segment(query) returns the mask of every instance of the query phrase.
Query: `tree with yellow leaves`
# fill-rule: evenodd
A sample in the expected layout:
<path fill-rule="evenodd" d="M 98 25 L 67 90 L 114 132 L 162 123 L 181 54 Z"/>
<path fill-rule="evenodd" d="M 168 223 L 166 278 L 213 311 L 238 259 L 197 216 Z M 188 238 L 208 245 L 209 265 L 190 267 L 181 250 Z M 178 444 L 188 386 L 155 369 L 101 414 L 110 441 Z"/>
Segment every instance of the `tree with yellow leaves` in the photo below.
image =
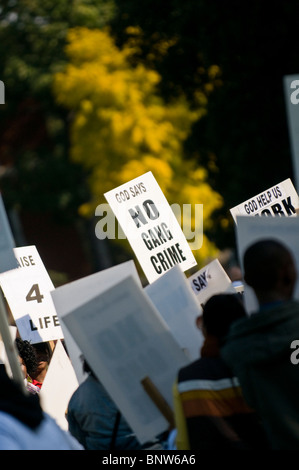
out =
<path fill-rule="evenodd" d="M 56 74 L 54 82 L 54 92 L 58 103 L 68 108 L 71 112 L 71 157 L 73 161 L 84 165 L 89 174 L 89 184 L 92 196 L 91 202 L 80 207 L 81 215 L 91 215 L 100 203 L 104 202 L 104 193 L 148 171 L 152 172 L 170 204 L 203 204 L 204 228 L 209 226 L 211 213 L 222 205 L 222 199 L 206 181 L 207 175 L 205 169 L 197 166 L 193 161 L 184 159 L 184 143 L 190 132 L 192 124 L 205 113 L 204 96 L 200 95 L 199 106 L 191 110 L 184 96 L 170 103 L 165 103 L 156 90 L 160 79 L 156 71 L 148 69 L 142 63 L 133 68 L 128 58 L 135 52 L 131 42 L 120 49 L 118 48 L 107 30 L 75 28 L 69 33 L 66 51 L 69 61 L 64 70 Z M 194 253 L 199 263 L 204 263 L 208 256 L 216 256 L 217 248 L 204 236 L 202 247 Z M 194 228 L 194 219 L 189 222 Z"/>

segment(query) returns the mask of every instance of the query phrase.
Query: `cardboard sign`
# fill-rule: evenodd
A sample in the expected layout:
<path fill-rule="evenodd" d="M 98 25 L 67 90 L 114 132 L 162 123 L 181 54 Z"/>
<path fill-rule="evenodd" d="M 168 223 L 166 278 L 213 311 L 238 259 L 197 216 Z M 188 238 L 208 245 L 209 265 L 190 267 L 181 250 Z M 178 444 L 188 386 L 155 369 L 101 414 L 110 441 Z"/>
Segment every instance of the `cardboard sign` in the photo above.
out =
<path fill-rule="evenodd" d="M 63 338 L 63 334 L 50 292 L 54 289 L 53 284 L 35 246 L 14 248 L 14 252 L 19 268 L 0 274 L 0 284 L 9 306 L 21 336 L 23 340 L 28 340 L 33 344 L 35 343 L 54 340 Z"/>
<path fill-rule="evenodd" d="M 143 290 L 153 303 L 163 319 L 166 323 L 180 347 L 191 360 L 195 360 L 199 358 L 200 354 L 200 350 L 203 343 L 203 337 L 202 332 L 196 327 L 196 319 L 202 313 L 199 305 L 185 275 L 177 265 Z"/>
<path fill-rule="evenodd" d="M 5 346 L 5 345 L 2 337 L 0 333 L 0 364 L 4 364 L 7 372 L 9 376 L 12 376 L 12 374 Z M 14 326 L 10 326 L 9 324 L 9 329 L 13 343 L 15 341 L 17 332 L 17 328 Z"/>
<path fill-rule="evenodd" d="M 266 190 L 231 209 L 230 211 L 236 223 L 236 217 L 240 215 L 259 216 L 263 215 L 268 216 L 293 217 L 297 215 L 296 211 L 299 207 L 299 200 L 298 195 L 290 179 L 287 179 L 282 182 Z"/>
<path fill-rule="evenodd" d="M 179 368 L 185 366 L 189 361 L 173 337 L 165 323 L 134 278 L 129 276 L 112 287 L 75 310 L 64 316 L 63 320 L 81 349 L 87 361 L 135 433 L 141 443 L 149 441 L 168 428 L 168 422 L 144 389 L 142 383 L 148 377 L 162 395 L 168 406 L 172 407 L 172 388 Z"/>
<path fill-rule="evenodd" d="M 51 294 L 59 319 L 60 319 L 65 341 L 70 358 L 75 371 L 78 382 L 82 383 L 86 376 L 82 369 L 82 361 L 81 359 L 82 353 L 80 349 L 63 320 L 65 315 L 84 304 L 107 289 L 113 286 L 130 274 L 141 287 L 141 283 L 134 262 L 131 260 L 106 269 L 80 279 L 56 288 Z"/>
<path fill-rule="evenodd" d="M 257 241 L 264 239 L 275 239 L 287 246 L 290 250 L 295 260 L 297 271 L 299 274 L 299 248 L 298 244 L 299 222 L 299 218 L 297 217 L 282 218 L 276 217 L 269 218 L 259 217 L 255 218 L 240 216 L 237 218 L 236 233 L 239 261 L 243 272 L 243 257 L 246 250 L 250 245 Z M 258 309 L 258 302 L 253 290 L 244 282 L 244 299 L 247 312 L 250 314 Z M 297 280 L 294 296 L 299 301 L 299 284 Z"/>
<path fill-rule="evenodd" d="M 141 176 L 106 193 L 105 197 L 120 224 L 122 229 L 133 249 L 149 282 L 153 282 L 178 263 L 183 272 L 197 264 L 182 230 L 173 212 L 152 173 L 148 172 Z"/>
<path fill-rule="evenodd" d="M 236 290 L 233 286 L 231 281 L 229 277 L 217 258 L 210 263 L 188 278 L 190 285 L 192 289 L 195 294 L 197 300 L 201 306 L 213 295 L 226 292 L 229 293 L 236 293 Z"/>
<path fill-rule="evenodd" d="M 53 417 L 61 428 L 67 430 L 68 428 L 68 423 L 65 416 L 70 398 L 78 386 L 78 381 L 69 357 L 68 356 L 61 341 L 58 341 L 55 347 L 41 390 L 39 394 L 43 410 Z"/>
<path fill-rule="evenodd" d="M 15 245 L 13 237 L 8 220 L 6 212 L 1 193 L 0 194 L 0 272 L 4 272 L 13 269 L 17 268 L 17 263 L 13 251 Z"/>
<path fill-rule="evenodd" d="M 291 147 L 291 152 L 293 165 L 293 169 L 297 191 L 299 191 L 299 74 L 295 75 L 288 75 L 283 77 L 284 90 L 286 106 L 287 120 L 288 127 Z"/>

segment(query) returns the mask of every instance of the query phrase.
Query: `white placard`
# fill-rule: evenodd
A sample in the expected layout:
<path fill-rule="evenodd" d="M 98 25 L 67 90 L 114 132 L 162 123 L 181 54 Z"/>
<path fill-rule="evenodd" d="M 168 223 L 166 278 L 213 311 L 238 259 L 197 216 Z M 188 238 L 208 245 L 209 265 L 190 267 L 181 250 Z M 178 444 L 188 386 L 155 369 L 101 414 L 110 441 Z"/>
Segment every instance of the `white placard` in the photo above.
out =
<path fill-rule="evenodd" d="M 12 376 L 12 373 L 7 355 L 5 345 L 1 336 L 1 333 L 0 336 L 0 364 L 4 364 L 7 372 L 9 376 Z M 15 341 L 17 333 L 17 328 L 14 326 L 10 326 L 9 324 L 9 329 L 13 343 Z M 17 347 L 16 350 L 17 352 Z"/>
<path fill-rule="evenodd" d="M 200 351 L 204 339 L 202 333 L 196 326 L 196 318 L 202 314 L 201 309 L 189 284 L 185 275 L 177 265 L 143 290 L 153 303 L 160 314 L 169 327 L 171 332 L 181 348 L 189 358 L 191 360 L 199 359 Z"/>
<path fill-rule="evenodd" d="M 288 128 L 289 132 L 294 176 L 295 174 L 295 184 L 298 192 L 299 190 L 299 75 L 297 74 L 295 75 L 288 75 L 283 77 L 284 90 L 286 106 Z"/>
<path fill-rule="evenodd" d="M 13 237 L 8 220 L 6 212 L 1 193 L 0 194 L 0 272 L 4 272 L 13 269 L 17 268 L 17 263 L 13 251 L 14 246 L 15 248 L 15 243 Z"/>
<path fill-rule="evenodd" d="M 105 197 L 121 226 L 123 231 L 132 247 L 149 282 L 153 282 L 178 263 L 183 272 L 196 265 L 196 261 L 179 224 L 168 202 L 151 172 L 148 172 L 106 193 Z"/>
<path fill-rule="evenodd" d="M 185 355 L 174 339 L 169 329 L 143 291 L 140 285 L 130 276 L 67 315 L 63 319 L 83 353 L 87 361 L 135 433 L 141 443 L 149 441 L 168 428 L 169 424 L 143 388 L 141 381 L 148 376 L 160 392 L 170 407 L 172 407 L 172 389 L 178 370 L 189 362 Z"/>
<path fill-rule="evenodd" d="M 195 294 L 197 300 L 201 306 L 213 295 L 226 292 L 229 293 L 236 293 L 236 289 L 234 288 L 230 279 L 218 259 L 215 259 L 207 265 L 194 274 L 188 278 L 190 285 L 192 289 Z"/>
<path fill-rule="evenodd" d="M 297 215 L 296 211 L 299 207 L 299 200 L 297 192 L 293 185 L 292 181 L 288 178 L 280 183 L 247 200 L 231 209 L 230 211 L 236 223 L 236 217 L 242 215 L 247 216 L 259 216 L 263 215 L 268 216 L 273 216 L 292 217 Z"/>
<path fill-rule="evenodd" d="M 43 410 L 53 417 L 61 428 L 67 430 L 68 428 L 68 423 L 66 417 L 66 413 L 69 401 L 74 392 L 78 386 L 78 381 L 74 369 L 61 341 L 58 341 L 55 347 L 41 390 L 39 394 Z"/>
<path fill-rule="evenodd" d="M 35 343 L 49 341 L 63 338 L 63 334 L 50 292 L 55 288 L 35 246 L 22 247 L 14 248 L 14 254 L 19 266 L 17 269 L 11 270 L 4 273 L 0 274 L 0 284 L 9 306 L 21 336 L 23 340 L 28 340 L 33 344 Z"/>
<path fill-rule="evenodd" d="M 288 247 L 293 255 L 295 260 L 297 271 L 299 274 L 299 247 L 298 243 L 299 223 L 299 218 L 297 217 L 284 218 L 274 217 L 269 218 L 259 217 L 253 218 L 239 216 L 237 219 L 236 233 L 239 261 L 243 272 L 243 257 L 246 250 L 250 245 L 257 241 L 264 239 L 274 239 L 279 241 Z M 250 314 L 258 309 L 258 303 L 255 295 L 252 289 L 244 281 L 244 295 L 245 305 L 248 312 Z M 294 293 L 294 297 L 299 301 L 299 283 L 297 281 Z"/>
<path fill-rule="evenodd" d="M 79 383 L 81 383 L 87 377 L 83 370 L 81 357 L 82 353 L 63 321 L 64 316 L 84 304 L 129 275 L 133 277 L 141 287 L 141 283 L 134 262 L 131 260 L 104 270 L 103 270 L 59 287 L 52 291 L 51 294 L 58 316 L 61 321 L 61 324 L 67 349 Z"/>

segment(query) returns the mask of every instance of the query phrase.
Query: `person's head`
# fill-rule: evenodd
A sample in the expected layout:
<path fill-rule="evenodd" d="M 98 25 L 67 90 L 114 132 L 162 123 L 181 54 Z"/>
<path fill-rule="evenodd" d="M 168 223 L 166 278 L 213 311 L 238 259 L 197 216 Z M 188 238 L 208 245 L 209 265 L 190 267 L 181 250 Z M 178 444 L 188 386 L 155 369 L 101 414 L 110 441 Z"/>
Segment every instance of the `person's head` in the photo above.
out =
<path fill-rule="evenodd" d="M 37 368 L 34 374 L 33 373 L 33 378 L 36 378 L 45 376 L 47 370 L 51 359 L 52 352 L 48 342 L 43 342 L 39 343 L 34 343 L 33 345 L 37 359 Z"/>
<path fill-rule="evenodd" d="M 289 249 L 279 241 L 270 239 L 266 239 L 254 243 L 246 250 L 243 258 L 244 264 L 244 278 L 246 283 L 253 288 L 260 303 L 278 300 L 286 300 L 292 297 L 297 277 L 295 262 Z"/>
<path fill-rule="evenodd" d="M 19 356 L 22 370 L 25 377 L 28 375 L 30 376 L 36 372 L 38 363 L 37 364 L 37 359 L 34 348 L 29 341 L 23 340 L 18 336 L 15 341 L 16 343 L 17 349 Z"/>
<path fill-rule="evenodd" d="M 230 327 L 233 322 L 246 316 L 246 312 L 239 294 L 227 293 L 217 294 L 209 298 L 203 307 L 203 313 L 201 319 L 201 327 L 204 335 L 216 337 L 221 343 L 227 335 Z"/>

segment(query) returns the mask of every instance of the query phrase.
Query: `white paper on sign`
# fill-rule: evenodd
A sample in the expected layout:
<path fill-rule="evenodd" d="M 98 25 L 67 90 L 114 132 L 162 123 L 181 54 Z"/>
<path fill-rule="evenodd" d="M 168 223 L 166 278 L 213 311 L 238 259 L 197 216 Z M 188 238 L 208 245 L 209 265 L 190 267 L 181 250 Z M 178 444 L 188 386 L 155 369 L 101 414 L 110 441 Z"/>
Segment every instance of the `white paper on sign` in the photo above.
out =
<path fill-rule="evenodd" d="M 40 392 L 41 403 L 43 410 L 53 417 L 61 428 L 67 430 L 68 428 L 68 423 L 66 417 L 66 413 L 69 401 L 72 395 L 78 386 L 78 382 L 73 367 L 61 341 L 58 341 L 55 347 L 49 366 L 47 373 Z"/>
<path fill-rule="evenodd" d="M 299 207 L 299 197 L 290 179 L 286 179 L 280 183 L 270 188 L 240 204 L 231 209 L 230 211 L 236 223 L 237 216 L 258 216 L 262 215 L 269 216 L 273 216 L 292 217 L 296 216 L 296 211 Z"/>
<path fill-rule="evenodd" d="M 35 246 L 22 247 L 14 248 L 14 254 L 19 266 L 18 268 L 0 274 L 0 284 L 10 308 L 18 329 L 23 340 L 28 340 L 33 344 L 35 343 L 54 340 L 63 338 L 63 334 L 50 293 L 54 288 L 53 284 Z"/>
<path fill-rule="evenodd" d="M 169 424 L 143 389 L 141 382 L 145 377 L 149 377 L 156 386 L 171 408 L 172 406 L 172 387 L 179 369 L 189 362 L 166 325 L 139 285 L 132 277 L 128 277 L 116 285 L 65 316 L 64 320 L 83 353 L 87 361 L 135 433 L 141 443 L 149 441 L 168 428 Z"/>
<path fill-rule="evenodd" d="M 7 374 L 11 377 L 12 377 L 12 373 L 8 358 L 6 352 L 5 344 L 4 343 L 0 333 L 0 364 L 4 364 L 6 369 Z M 15 341 L 17 332 L 17 328 L 14 326 L 9 326 L 9 328 L 12 340 Z"/>
<path fill-rule="evenodd" d="M 299 249 L 298 244 L 299 222 L 299 218 L 297 217 L 282 218 L 276 217 L 249 217 L 240 216 L 237 218 L 236 233 L 239 261 L 243 272 L 243 257 L 246 250 L 250 245 L 257 241 L 264 239 L 274 239 L 279 241 L 289 248 L 295 260 L 297 271 L 299 273 Z M 258 309 L 258 302 L 252 289 L 244 282 L 244 298 L 247 311 L 250 314 Z M 299 301 L 299 283 L 297 281 L 294 293 L 294 297 Z"/>
<path fill-rule="evenodd" d="M 153 282 L 176 264 L 184 271 L 196 265 L 196 261 L 179 224 L 169 204 L 152 173 L 148 172 L 104 194 L 106 199 L 119 222 L 122 229 L 132 247 L 149 282 Z"/>
<path fill-rule="evenodd" d="M 193 292 L 192 291 L 185 275 L 177 265 L 144 289 L 145 292 L 153 303 L 164 320 L 181 348 L 190 360 L 195 360 L 199 358 L 200 354 L 200 349 L 203 343 L 203 337 L 202 332 L 196 327 L 196 319 L 202 312 Z"/>
<path fill-rule="evenodd" d="M 236 293 L 236 289 L 232 285 L 231 281 L 218 259 L 216 259 L 188 278 L 191 287 L 196 296 L 196 298 L 200 305 L 204 304 L 211 296 L 220 293 Z"/>
<path fill-rule="evenodd" d="M 99 294 L 122 280 L 128 276 L 132 276 L 141 287 L 141 283 L 134 262 L 131 260 L 104 270 L 103 270 L 80 279 L 59 287 L 52 291 L 51 294 L 62 328 L 67 349 L 79 383 L 81 383 L 86 378 L 86 374 L 83 374 L 81 357 L 82 353 L 73 338 L 63 320 L 65 315 L 87 302 Z"/>

